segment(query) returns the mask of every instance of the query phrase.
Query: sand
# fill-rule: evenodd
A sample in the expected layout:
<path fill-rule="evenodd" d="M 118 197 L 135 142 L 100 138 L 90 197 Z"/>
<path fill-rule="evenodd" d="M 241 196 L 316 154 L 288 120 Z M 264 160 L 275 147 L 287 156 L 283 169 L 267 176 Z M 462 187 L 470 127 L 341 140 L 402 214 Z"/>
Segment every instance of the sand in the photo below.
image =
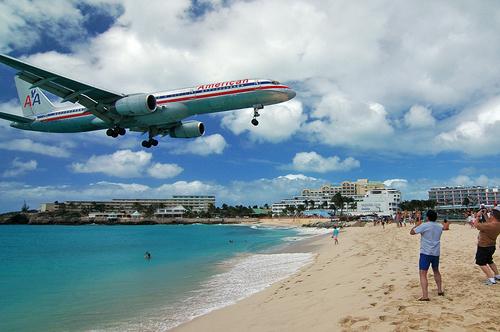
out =
<path fill-rule="evenodd" d="M 176 331 L 393 331 L 421 330 L 426 331 L 500 331 L 500 285 L 489 286 L 483 285 L 485 277 L 474 264 L 477 231 L 462 225 L 451 225 L 451 230 L 442 233 L 441 268 L 445 297 L 438 296 L 431 271 L 429 287 L 430 302 L 417 302 L 421 294 L 418 275 L 419 235 L 409 236 L 410 226 L 402 229 L 390 224 L 384 229 L 380 226 L 348 227 L 340 232 L 340 245 L 335 246 L 327 234 L 317 238 L 302 248 L 316 252 L 315 262 L 289 278 L 270 286 L 265 290 L 239 302 L 197 318 L 174 329 Z M 500 261 L 498 251 L 495 257 Z"/>

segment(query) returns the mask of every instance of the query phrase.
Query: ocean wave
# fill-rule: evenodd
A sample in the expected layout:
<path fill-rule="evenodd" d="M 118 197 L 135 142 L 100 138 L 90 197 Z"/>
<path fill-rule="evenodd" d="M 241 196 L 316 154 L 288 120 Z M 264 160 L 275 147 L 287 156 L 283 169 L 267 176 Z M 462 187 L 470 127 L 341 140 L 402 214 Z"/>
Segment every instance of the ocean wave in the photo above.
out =
<path fill-rule="evenodd" d="M 277 254 L 257 254 L 234 259 L 227 262 L 231 267 L 227 271 L 213 276 L 201 285 L 199 289 L 190 292 L 184 300 L 179 303 L 164 308 L 153 317 L 143 317 L 140 322 L 130 322 L 110 330 L 131 331 L 166 331 L 195 318 L 236 302 L 262 290 L 274 283 L 279 281 L 295 273 L 302 267 L 312 262 L 314 254 L 309 253 L 281 253 Z"/>
<path fill-rule="evenodd" d="M 330 233 L 332 231 L 331 229 L 323 228 L 315 228 L 303 227 L 301 228 L 297 228 L 298 235 L 307 236 L 307 235 L 312 236 L 326 234 Z"/>

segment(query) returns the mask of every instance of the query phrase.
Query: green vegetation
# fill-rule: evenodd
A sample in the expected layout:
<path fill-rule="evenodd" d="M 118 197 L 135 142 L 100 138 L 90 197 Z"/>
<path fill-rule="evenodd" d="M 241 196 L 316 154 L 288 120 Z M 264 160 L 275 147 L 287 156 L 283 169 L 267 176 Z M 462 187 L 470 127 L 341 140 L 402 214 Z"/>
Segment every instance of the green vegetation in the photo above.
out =
<path fill-rule="evenodd" d="M 352 209 L 352 208 L 356 208 L 357 204 L 353 197 L 343 196 L 338 192 L 332 197 L 331 202 L 334 206 L 335 212 L 340 208 L 340 216 L 342 216 L 344 207 L 347 205 Z"/>
<path fill-rule="evenodd" d="M 195 217 L 204 218 L 224 218 L 247 217 L 251 217 L 254 213 L 254 209 L 266 209 L 267 204 L 262 207 L 254 206 L 255 207 L 241 205 L 231 206 L 224 203 L 221 207 L 216 207 L 211 203 L 207 211 L 196 211 L 188 210 L 184 215 L 184 217 L 191 218 L 197 218 Z M 259 215 L 262 216 L 262 214 Z"/>

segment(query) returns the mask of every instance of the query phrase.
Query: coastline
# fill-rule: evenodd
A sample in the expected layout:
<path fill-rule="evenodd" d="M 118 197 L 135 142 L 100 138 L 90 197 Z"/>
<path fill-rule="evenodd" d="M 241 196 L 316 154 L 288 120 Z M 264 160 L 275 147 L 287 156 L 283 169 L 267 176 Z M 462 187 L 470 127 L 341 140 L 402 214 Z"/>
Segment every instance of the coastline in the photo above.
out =
<path fill-rule="evenodd" d="M 142 319 L 140 323 L 130 321 L 108 330 L 117 331 L 123 330 L 132 331 L 169 331 L 200 317 L 209 314 L 215 310 L 223 309 L 261 292 L 276 283 L 284 280 L 295 274 L 314 262 L 315 256 L 310 249 L 315 246 L 314 242 L 323 235 L 312 234 L 308 231 L 305 235 L 294 237 L 290 240 L 272 247 L 254 252 L 242 253 L 218 263 L 215 267 L 220 271 L 200 284 L 198 288 L 194 289 L 179 303 L 181 307 L 163 318 L 161 307 L 152 319 Z M 235 226 L 272 229 L 288 229 L 297 227 L 269 225 L 240 224 Z M 325 231 L 319 229 L 316 233 Z"/>
<path fill-rule="evenodd" d="M 461 225 L 453 225 L 451 229 L 443 234 L 441 268 L 446 296 L 436 297 L 431 271 L 429 287 L 432 301 L 426 303 L 417 301 L 420 294 L 418 274 L 419 237 L 409 235 L 410 227 L 397 228 L 393 223 L 384 229 L 370 225 L 363 227 L 342 229 L 340 236 L 340 244 L 336 247 L 327 235 L 312 238 L 304 250 L 313 250 L 316 256 L 312 264 L 307 265 L 291 276 L 268 287 L 262 291 L 233 304 L 196 318 L 171 330 L 174 331 L 296 331 L 366 330 L 375 331 L 403 331 L 414 329 L 449 331 L 477 331 L 497 328 L 500 324 L 500 318 L 495 310 L 500 304 L 496 288 L 482 285 L 483 276 L 473 261 L 476 244 L 477 231 Z"/>

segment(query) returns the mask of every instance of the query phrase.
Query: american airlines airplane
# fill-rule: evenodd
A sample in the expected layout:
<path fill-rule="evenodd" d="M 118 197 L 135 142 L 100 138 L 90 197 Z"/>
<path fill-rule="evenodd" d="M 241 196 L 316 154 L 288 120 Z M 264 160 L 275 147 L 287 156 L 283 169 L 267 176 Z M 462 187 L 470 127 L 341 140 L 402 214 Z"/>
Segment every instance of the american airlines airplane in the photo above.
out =
<path fill-rule="evenodd" d="M 248 108 L 254 108 L 252 124 L 258 126 L 259 110 L 266 106 L 287 101 L 295 97 L 296 93 L 289 87 L 273 80 L 263 79 L 242 79 L 201 85 L 194 87 L 162 92 L 129 94 L 120 94 L 88 85 L 29 64 L 9 56 L 0 54 L 0 62 L 19 71 L 14 78 L 21 105 L 23 116 L 0 112 L 0 118 L 12 121 L 11 126 L 24 130 L 60 133 L 72 133 L 107 129 L 105 134 L 115 138 L 126 133 L 126 129 L 149 134 L 149 139 L 142 141 L 142 146 L 148 148 L 159 144 L 155 137 L 159 135 L 177 138 L 195 138 L 203 135 L 205 130 L 204 123 L 197 121 L 181 121 L 193 115 L 211 113 Z M 62 106 L 55 106 L 41 90 L 47 91 L 61 98 Z M 72 103 L 64 106 L 65 101 Z"/>

